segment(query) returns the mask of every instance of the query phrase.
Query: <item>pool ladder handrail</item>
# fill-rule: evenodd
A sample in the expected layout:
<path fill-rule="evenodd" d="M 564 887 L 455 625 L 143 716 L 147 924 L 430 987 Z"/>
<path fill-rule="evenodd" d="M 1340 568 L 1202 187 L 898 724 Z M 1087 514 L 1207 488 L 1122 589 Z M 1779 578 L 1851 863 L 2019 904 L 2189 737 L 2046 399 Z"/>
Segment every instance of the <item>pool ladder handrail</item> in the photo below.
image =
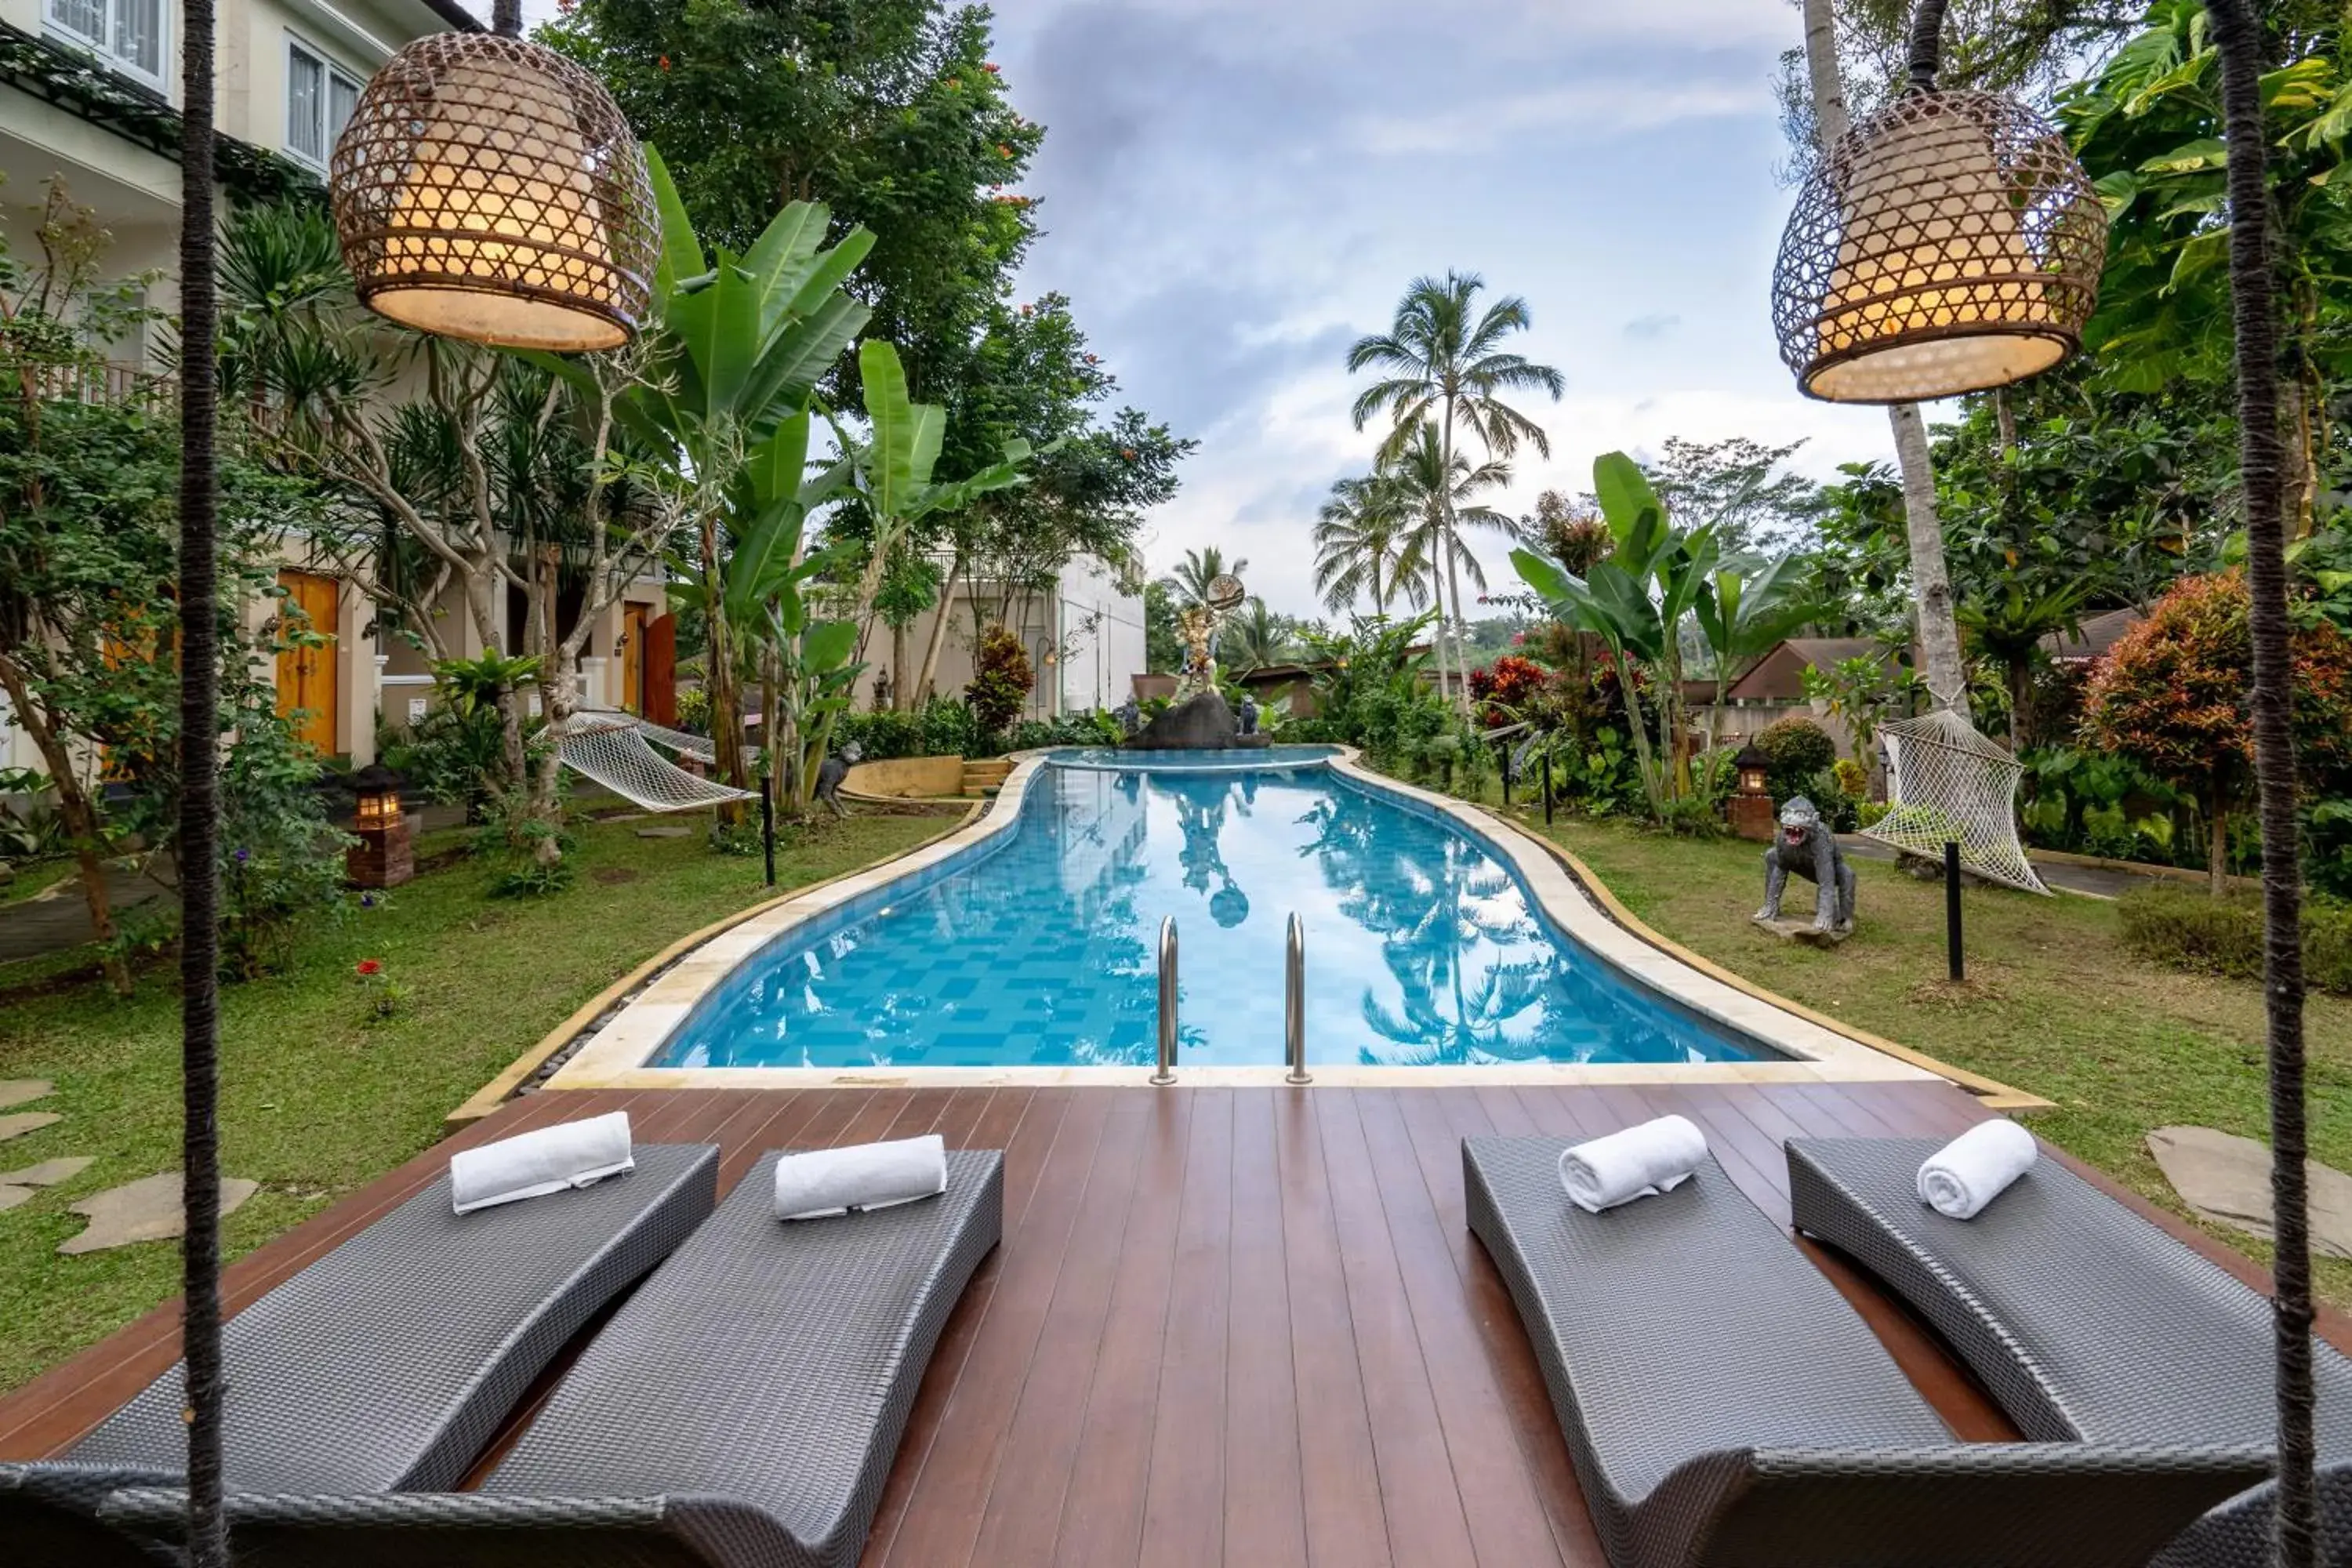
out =
<path fill-rule="evenodd" d="M 1302 1086 L 1312 1082 L 1306 1060 L 1305 933 L 1302 917 L 1294 910 L 1289 917 L 1286 934 L 1286 1052 L 1288 1069 L 1285 1082 L 1294 1086 Z"/>
<path fill-rule="evenodd" d="M 1164 916 L 1159 940 L 1158 1031 L 1156 1069 L 1149 1081 L 1159 1088 L 1176 1083 L 1175 1067 L 1179 1046 L 1178 1017 L 1179 947 L 1175 921 Z M 1286 948 L 1286 1054 L 1288 1068 L 1285 1081 L 1297 1087 L 1312 1082 L 1306 1063 L 1305 990 L 1305 937 L 1303 919 L 1294 910 L 1288 918 Z"/>
<path fill-rule="evenodd" d="M 1178 1048 L 1178 973 L 1179 953 L 1176 923 L 1171 916 L 1163 918 L 1159 939 L 1159 980 L 1157 1068 L 1150 1081 L 1153 1086 L 1167 1087 L 1177 1081 L 1174 1071 Z"/>

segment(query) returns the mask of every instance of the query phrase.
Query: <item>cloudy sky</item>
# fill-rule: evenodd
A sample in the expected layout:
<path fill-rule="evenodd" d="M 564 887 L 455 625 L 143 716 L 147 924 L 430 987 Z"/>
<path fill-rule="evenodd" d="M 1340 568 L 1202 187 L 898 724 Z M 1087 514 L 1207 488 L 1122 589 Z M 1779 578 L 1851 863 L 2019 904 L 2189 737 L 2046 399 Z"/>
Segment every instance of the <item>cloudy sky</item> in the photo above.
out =
<path fill-rule="evenodd" d="M 1790 193 L 1776 178 L 1784 153 L 1771 87 L 1777 55 L 1801 38 L 1795 8 L 1782 0 L 997 0 L 999 56 L 1017 106 L 1049 129 L 1030 184 L 1046 231 L 1023 278 L 1024 293 L 1063 290 L 1133 400 L 1201 442 L 1180 498 L 1153 519 L 1149 564 L 1160 572 L 1186 548 L 1213 543 L 1249 559 L 1248 584 L 1281 611 L 1315 612 L 1308 530 L 1331 480 L 1364 469 L 1378 432 L 1352 429 L 1344 351 L 1357 336 L 1383 328 L 1412 278 L 1460 268 L 1528 300 L 1535 321 L 1522 351 L 1565 374 L 1564 399 L 1528 409 L 1551 433 L 1552 459 L 1522 459 L 1505 510 L 1521 511 L 1545 486 L 1583 489 L 1596 453 L 1657 447 L 1666 437 L 1809 439 L 1801 467 L 1825 476 L 1842 460 L 1889 455 L 1884 414 L 1806 401 L 1776 359 L 1765 295 Z M 1499 585 L 1510 575 L 1503 550 L 1482 550 Z"/>

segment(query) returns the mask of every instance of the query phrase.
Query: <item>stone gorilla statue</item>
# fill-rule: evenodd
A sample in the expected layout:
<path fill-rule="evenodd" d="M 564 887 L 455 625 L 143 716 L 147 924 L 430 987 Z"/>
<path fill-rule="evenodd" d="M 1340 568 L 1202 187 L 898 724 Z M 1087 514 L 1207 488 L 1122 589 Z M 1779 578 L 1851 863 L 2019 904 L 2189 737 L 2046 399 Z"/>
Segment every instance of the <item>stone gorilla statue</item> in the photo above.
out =
<path fill-rule="evenodd" d="M 839 753 L 829 754 L 819 766 L 815 796 L 839 816 L 847 816 L 846 811 L 838 799 L 838 792 L 849 768 L 862 757 L 862 744 L 853 741 L 845 745 Z"/>
<path fill-rule="evenodd" d="M 1780 919 L 1784 887 L 1790 872 L 1817 883 L 1818 894 L 1813 929 L 1822 931 L 1852 930 L 1855 900 L 1855 878 L 1832 832 L 1822 824 L 1818 810 L 1805 796 L 1791 798 L 1780 814 L 1778 837 L 1764 855 L 1766 872 L 1766 900 L 1755 919 L 1767 921 Z"/>

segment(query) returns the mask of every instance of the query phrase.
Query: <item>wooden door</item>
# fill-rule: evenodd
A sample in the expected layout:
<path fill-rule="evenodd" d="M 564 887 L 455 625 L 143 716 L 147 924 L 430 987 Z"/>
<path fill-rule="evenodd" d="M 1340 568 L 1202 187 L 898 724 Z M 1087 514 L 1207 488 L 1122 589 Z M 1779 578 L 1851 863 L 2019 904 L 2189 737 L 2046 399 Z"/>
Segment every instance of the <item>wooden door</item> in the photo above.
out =
<path fill-rule="evenodd" d="M 287 648 L 277 656 L 277 705 L 279 715 L 295 719 L 297 736 L 327 755 L 336 752 L 339 648 L 331 642 L 328 646 Z M 281 610 L 289 629 L 301 629 L 334 637 L 338 622 L 338 584 L 335 579 L 314 574 L 289 570 L 279 573 L 278 582 L 289 591 Z"/>
<path fill-rule="evenodd" d="M 677 721 L 676 694 L 677 625 L 675 615 L 665 615 L 648 624 L 646 635 L 644 671 L 645 718 L 657 724 L 675 726 Z"/>
<path fill-rule="evenodd" d="M 619 649 L 622 682 L 621 706 L 629 712 L 644 715 L 646 654 L 649 607 L 641 602 L 625 602 L 622 643 Z"/>

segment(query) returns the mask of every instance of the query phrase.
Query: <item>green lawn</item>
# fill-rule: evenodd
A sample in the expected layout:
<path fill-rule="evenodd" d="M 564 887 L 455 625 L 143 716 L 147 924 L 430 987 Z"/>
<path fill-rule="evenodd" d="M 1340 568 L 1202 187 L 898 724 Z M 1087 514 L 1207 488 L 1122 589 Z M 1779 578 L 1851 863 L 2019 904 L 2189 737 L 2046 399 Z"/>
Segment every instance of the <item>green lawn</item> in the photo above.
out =
<path fill-rule="evenodd" d="M 263 1189 L 226 1223 L 230 1252 L 247 1251 L 435 1142 L 447 1112 L 596 993 L 676 938 L 766 896 L 759 859 L 717 856 L 701 838 L 640 839 L 630 824 L 583 824 L 579 830 L 582 874 L 572 889 L 542 901 L 488 900 L 484 871 L 468 862 L 425 877 L 305 942 L 295 972 L 226 989 L 222 1010 L 224 1165 L 229 1174 L 259 1180 Z M 176 992 L 161 972 L 143 978 L 136 996 L 120 1002 L 92 984 L 49 994 L 5 988 L 37 975 L 30 963 L 0 967 L 0 1078 L 50 1078 L 58 1092 L 22 1110 L 62 1112 L 63 1121 L 0 1144 L 0 1171 L 70 1154 L 98 1157 L 79 1177 L 0 1215 L 0 1386 L 12 1387 L 176 1292 L 177 1245 L 159 1242 L 69 1258 L 53 1249 L 84 1225 L 64 1206 L 100 1189 L 178 1166 L 179 1031 Z M 815 826 L 806 842 L 779 852 L 779 885 L 807 884 L 898 852 L 950 825 L 942 816 L 877 815 Z M 353 964 L 371 956 L 410 994 L 404 1016 L 371 1027 Z"/>
<path fill-rule="evenodd" d="M 1958 988 L 1947 983 L 1942 885 L 1916 881 L 1887 863 L 1857 860 L 1859 918 L 1856 935 L 1832 952 L 1793 947 L 1748 923 L 1761 896 L 1760 847 L 1738 840 L 1695 842 L 1562 816 L 1549 835 L 1591 867 L 1639 918 L 1670 938 L 1758 984 L 1858 1027 L 2056 1101 L 2056 1109 L 2032 1117 L 2033 1130 L 2158 1202 L 2185 1214 L 2145 1148 L 2145 1132 L 2162 1124 L 2202 1124 L 2268 1142 L 2262 996 L 2257 984 L 2180 973 L 2147 964 L 2122 947 L 2114 904 L 2067 894 L 2046 900 L 1999 889 L 1969 889 L 1963 899 L 1969 981 Z M 2315 1159 L 2352 1170 L 2352 1002 L 2315 995 L 2307 1008 L 2311 1148 Z M 2336 1305 L 2352 1307 L 2352 1261 L 2320 1258 L 2321 1289 Z M 2214 1234 L 2256 1257 L 2267 1257 L 2263 1242 L 2218 1226 Z M 1792 880 L 1791 904 L 1811 910 L 1811 885 Z"/>

